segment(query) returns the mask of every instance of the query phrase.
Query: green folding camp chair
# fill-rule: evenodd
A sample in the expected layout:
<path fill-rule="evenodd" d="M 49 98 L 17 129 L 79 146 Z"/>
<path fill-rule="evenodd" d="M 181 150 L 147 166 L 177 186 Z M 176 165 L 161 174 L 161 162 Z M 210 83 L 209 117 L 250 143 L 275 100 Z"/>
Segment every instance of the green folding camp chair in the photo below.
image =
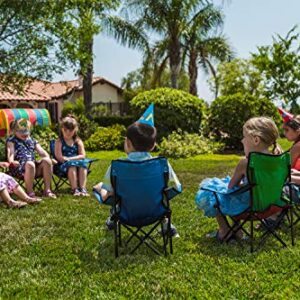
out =
<path fill-rule="evenodd" d="M 250 237 L 250 251 L 254 252 L 254 222 L 258 221 L 262 228 L 258 245 L 255 250 L 259 249 L 266 241 L 268 237 L 272 236 L 278 240 L 284 247 L 286 244 L 278 234 L 277 232 L 280 228 L 286 215 L 290 225 L 290 230 L 292 245 L 294 245 L 293 224 L 293 207 L 290 202 L 291 194 L 287 197 L 283 197 L 283 187 L 286 182 L 290 180 L 290 154 L 286 152 L 280 155 L 273 155 L 254 152 L 249 154 L 247 172 L 248 184 L 248 191 L 250 191 L 250 205 L 248 209 L 239 215 L 232 217 L 231 225 L 223 214 L 217 199 L 217 208 L 219 212 L 224 218 L 230 228 L 230 230 L 225 237 L 225 239 L 233 234 L 234 235 L 240 230 Z M 269 222 L 268 218 L 277 213 L 276 222 Z M 250 222 L 250 231 L 245 225 Z"/>

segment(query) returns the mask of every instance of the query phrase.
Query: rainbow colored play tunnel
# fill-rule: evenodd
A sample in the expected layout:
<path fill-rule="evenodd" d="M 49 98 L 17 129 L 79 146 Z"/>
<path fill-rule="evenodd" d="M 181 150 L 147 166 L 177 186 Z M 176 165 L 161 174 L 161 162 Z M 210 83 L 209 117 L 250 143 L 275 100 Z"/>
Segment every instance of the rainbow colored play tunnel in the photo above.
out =
<path fill-rule="evenodd" d="M 33 125 L 49 126 L 51 125 L 51 121 L 49 113 L 47 109 L 1 109 L 0 112 L 0 137 L 3 137 L 9 134 L 10 124 L 15 120 L 21 119 L 22 118 L 28 119 Z"/>

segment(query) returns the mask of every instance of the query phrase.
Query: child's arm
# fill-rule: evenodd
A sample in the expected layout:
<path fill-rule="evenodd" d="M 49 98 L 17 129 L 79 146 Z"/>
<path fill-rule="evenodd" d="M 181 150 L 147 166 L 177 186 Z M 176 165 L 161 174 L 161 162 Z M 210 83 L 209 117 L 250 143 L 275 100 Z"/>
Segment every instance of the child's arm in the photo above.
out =
<path fill-rule="evenodd" d="M 35 146 L 35 149 L 41 158 L 48 158 L 50 157 L 47 151 L 44 150 L 41 145 L 37 142 Z"/>
<path fill-rule="evenodd" d="M 14 143 L 10 142 L 7 142 L 7 160 L 9 164 L 11 164 L 16 167 L 20 165 L 20 163 L 14 159 L 15 148 L 14 147 Z"/>
<path fill-rule="evenodd" d="M 246 173 L 248 160 L 246 158 L 242 158 L 244 159 L 241 159 L 236 167 L 233 175 L 229 183 L 228 188 L 230 189 L 234 187 L 239 185 L 242 179 L 245 175 Z"/>
<path fill-rule="evenodd" d="M 61 163 L 62 163 L 66 161 L 67 161 L 64 156 L 63 158 L 62 151 L 62 144 L 60 139 L 57 139 L 55 142 L 55 158 Z"/>
<path fill-rule="evenodd" d="M 295 143 L 297 144 L 293 145 L 291 149 L 290 148 L 291 162 L 291 166 L 294 167 L 300 155 L 300 143 Z"/>

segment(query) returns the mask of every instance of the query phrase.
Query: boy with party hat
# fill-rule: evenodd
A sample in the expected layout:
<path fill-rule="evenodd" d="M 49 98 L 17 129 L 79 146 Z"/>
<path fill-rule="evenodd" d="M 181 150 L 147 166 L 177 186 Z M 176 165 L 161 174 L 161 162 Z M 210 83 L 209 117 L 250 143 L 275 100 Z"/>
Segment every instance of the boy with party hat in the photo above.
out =
<path fill-rule="evenodd" d="M 141 161 L 153 158 L 150 153 L 155 148 L 156 142 L 156 138 L 157 132 L 154 126 L 154 106 L 152 103 L 146 110 L 139 120 L 132 124 L 127 128 L 125 141 L 124 144 L 124 150 L 127 155 L 127 160 L 134 161 Z M 93 191 L 98 201 L 102 204 L 106 204 L 110 205 L 112 200 L 113 191 L 110 179 L 111 168 L 109 167 L 104 177 L 104 181 L 94 186 Z M 182 193 L 182 187 L 174 171 L 168 162 L 169 172 L 169 181 L 170 185 L 174 185 L 174 193 Z M 113 229 L 113 222 L 109 216 L 106 223 L 108 229 Z M 175 227 L 171 224 L 171 233 L 174 237 L 179 236 Z"/>

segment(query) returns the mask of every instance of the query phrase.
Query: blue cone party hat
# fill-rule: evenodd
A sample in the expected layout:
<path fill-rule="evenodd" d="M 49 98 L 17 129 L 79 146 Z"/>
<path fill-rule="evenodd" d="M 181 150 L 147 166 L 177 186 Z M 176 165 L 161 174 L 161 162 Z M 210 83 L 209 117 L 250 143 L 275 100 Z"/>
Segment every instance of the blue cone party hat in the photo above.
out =
<path fill-rule="evenodd" d="M 137 122 L 149 125 L 153 127 L 154 127 L 154 104 L 152 103 L 145 111 L 138 121 Z"/>

